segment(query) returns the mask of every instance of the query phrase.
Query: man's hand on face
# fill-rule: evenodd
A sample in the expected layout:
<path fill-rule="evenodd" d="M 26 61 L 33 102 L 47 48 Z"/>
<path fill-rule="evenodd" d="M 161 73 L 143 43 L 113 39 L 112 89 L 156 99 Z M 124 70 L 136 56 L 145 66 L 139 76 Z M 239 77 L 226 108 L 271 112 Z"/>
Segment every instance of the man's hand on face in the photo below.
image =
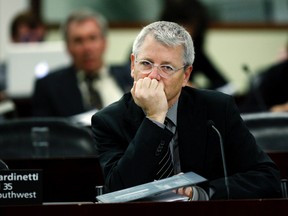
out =
<path fill-rule="evenodd" d="M 163 82 L 160 81 L 160 82 L 155 79 L 151 79 L 147 77 L 144 78 L 134 82 L 134 84 L 131 90 L 132 95 L 134 100 L 136 104 L 142 108 L 146 114 L 147 117 L 156 121 L 163 123 L 165 119 L 166 114 L 168 110 L 168 104 L 165 92 L 164 91 L 164 86 Z"/>

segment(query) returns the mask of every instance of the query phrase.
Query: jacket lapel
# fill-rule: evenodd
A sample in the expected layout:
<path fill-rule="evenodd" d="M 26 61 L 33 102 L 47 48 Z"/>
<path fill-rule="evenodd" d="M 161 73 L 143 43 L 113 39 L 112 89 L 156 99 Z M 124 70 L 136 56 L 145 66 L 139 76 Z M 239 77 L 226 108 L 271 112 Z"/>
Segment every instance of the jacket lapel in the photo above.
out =
<path fill-rule="evenodd" d="M 204 165 L 205 157 L 207 126 L 207 114 L 206 107 L 201 105 L 198 101 L 196 103 L 193 89 L 190 89 L 189 95 L 186 91 L 182 91 L 179 101 L 178 110 L 178 136 L 179 152 L 180 156 L 181 168 L 183 172 L 190 170 L 192 170 L 196 173 L 203 169 Z M 188 163 L 181 162 L 182 161 L 187 161 Z"/>
<path fill-rule="evenodd" d="M 197 173 L 204 168 L 205 155 L 206 149 L 207 121 L 207 116 L 206 107 L 202 105 L 195 101 L 194 92 L 192 88 L 188 94 L 184 89 L 181 94 L 179 101 L 177 115 L 178 120 L 177 124 L 178 130 L 178 141 L 179 147 L 180 161 L 188 161 L 188 163 L 181 163 L 181 168 L 183 172 L 192 170 Z M 130 138 L 133 138 L 138 129 L 142 122 L 145 116 L 143 110 L 138 106 L 134 102 L 130 93 L 125 95 L 124 100 L 126 104 L 127 108 L 126 113 L 124 117 L 125 125 L 131 136 Z"/>

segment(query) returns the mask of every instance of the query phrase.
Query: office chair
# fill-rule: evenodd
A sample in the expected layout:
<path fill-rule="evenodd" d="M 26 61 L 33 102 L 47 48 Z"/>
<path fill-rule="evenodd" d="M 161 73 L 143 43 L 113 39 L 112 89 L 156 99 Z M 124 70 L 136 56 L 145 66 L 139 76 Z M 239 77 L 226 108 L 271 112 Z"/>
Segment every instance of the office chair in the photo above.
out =
<path fill-rule="evenodd" d="M 277 165 L 280 171 L 281 177 L 282 194 L 284 198 L 288 198 L 287 191 L 288 165 L 288 113 L 259 112 L 259 113 L 242 114 L 242 117 L 246 125 L 254 136 L 256 140 L 256 142 L 270 157 Z"/>
<path fill-rule="evenodd" d="M 259 113 L 242 114 L 242 117 L 246 125 L 254 136 L 258 144 L 264 151 L 269 153 L 274 152 L 288 152 L 288 113 L 259 112 Z"/>
<path fill-rule="evenodd" d="M 63 118 L 27 118 L 13 119 L 0 122 L 0 159 L 26 158 L 71 157 L 96 156 L 96 149 L 93 143 L 92 135 L 90 133 L 88 129 L 75 124 Z"/>

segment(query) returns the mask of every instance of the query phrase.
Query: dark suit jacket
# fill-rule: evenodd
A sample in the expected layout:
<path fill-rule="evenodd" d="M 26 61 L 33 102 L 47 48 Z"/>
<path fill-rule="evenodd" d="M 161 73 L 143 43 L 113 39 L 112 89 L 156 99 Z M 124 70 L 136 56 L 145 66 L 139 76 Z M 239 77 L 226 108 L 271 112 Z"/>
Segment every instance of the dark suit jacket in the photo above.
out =
<path fill-rule="evenodd" d="M 288 84 L 287 86 L 288 78 L 288 60 L 273 65 L 255 77 L 252 81 L 251 89 L 247 94 L 244 101 L 240 105 L 240 111 L 243 113 L 262 112 L 269 111 L 273 106 L 286 103 L 288 100 Z"/>
<path fill-rule="evenodd" d="M 73 66 L 68 66 L 70 67 L 63 68 L 51 73 L 45 77 L 36 81 L 34 91 L 32 103 L 33 103 L 33 116 L 44 116 L 65 117 L 74 115 L 82 113 L 86 111 L 84 107 L 82 96 L 77 82 L 76 71 Z M 130 75 L 130 69 L 125 66 L 111 66 L 109 72 L 115 79 L 120 88 L 125 92 L 129 91 L 133 84 L 133 80 Z"/>
<path fill-rule="evenodd" d="M 255 139 L 244 124 L 232 97 L 220 93 L 207 90 L 201 90 L 185 87 L 182 91 L 179 101 L 177 114 L 179 119 L 177 124 L 179 150 L 182 172 L 192 171 L 208 179 L 211 187 L 216 191 L 211 199 L 221 199 L 227 197 L 224 178 L 221 153 L 218 134 L 206 123 L 211 119 L 222 135 L 224 144 L 230 192 L 230 198 L 258 198 L 281 196 L 279 172 L 275 165 L 265 153 L 259 149 L 255 143 Z M 156 165 L 161 157 L 156 151 L 162 140 L 167 146 L 172 136 L 171 132 L 162 129 L 144 116 L 142 109 L 135 104 L 129 92 L 119 101 L 96 113 L 92 118 L 92 129 L 99 155 L 99 160 L 102 167 L 107 188 L 111 191 L 117 190 L 153 181 L 156 173 Z"/>

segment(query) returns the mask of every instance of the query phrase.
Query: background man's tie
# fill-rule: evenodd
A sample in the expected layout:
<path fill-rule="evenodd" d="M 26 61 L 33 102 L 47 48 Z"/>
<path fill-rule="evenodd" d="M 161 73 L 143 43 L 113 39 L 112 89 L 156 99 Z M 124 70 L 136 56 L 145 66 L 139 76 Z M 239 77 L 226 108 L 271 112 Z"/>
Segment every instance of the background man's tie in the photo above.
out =
<path fill-rule="evenodd" d="M 86 76 L 86 81 L 88 88 L 89 92 L 90 102 L 91 106 L 94 108 L 100 109 L 103 108 L 102 100 L 98 91 L 98 90 L 94 88 L 93 84 L 94 80 L 98 79 L 98 77 L 90 76 Z"/>

